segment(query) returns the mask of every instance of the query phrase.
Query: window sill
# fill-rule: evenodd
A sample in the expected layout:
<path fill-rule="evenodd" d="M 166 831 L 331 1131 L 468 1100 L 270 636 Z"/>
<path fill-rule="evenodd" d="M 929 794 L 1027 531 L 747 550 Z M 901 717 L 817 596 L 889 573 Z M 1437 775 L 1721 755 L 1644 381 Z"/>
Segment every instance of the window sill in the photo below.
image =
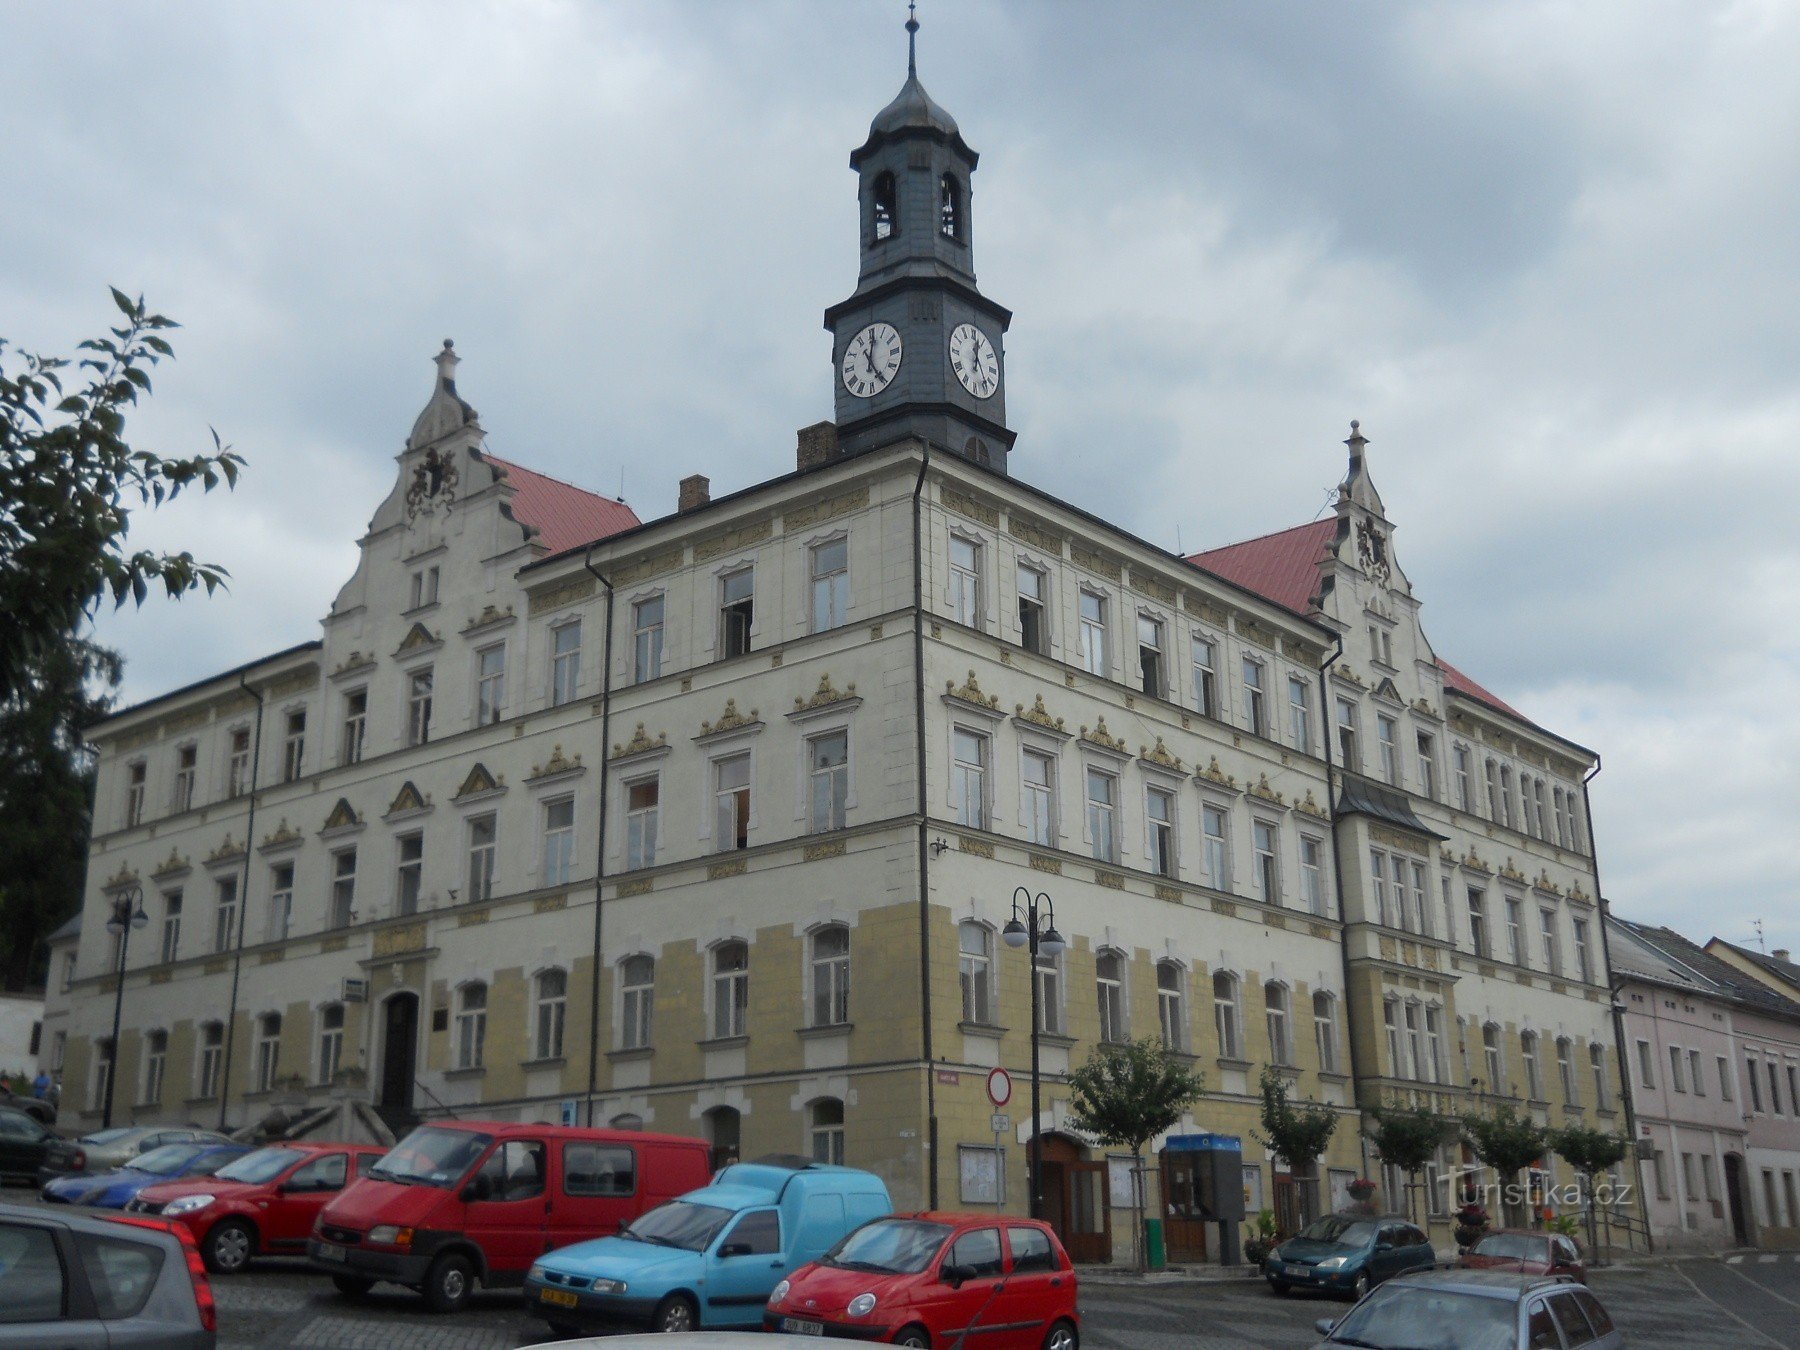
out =
<path fill-rule="evenodd" d="M 480 1065 L 451 1069 L 444 1071 L 444 1078 L 454 1081 L 479 1079 L 485 1075 L 487 1071 L 485 1065 Z"/>
<path fill-rule="evenodd" d="M 1317 1076 L 1322 1082 L 1343 1085 L 1347 1085 L 1352 1081 L 1350 1075 L 1334 1071 L 1320 1070 Z"/>
<path fill-rule="evenodd" d="M 527 1070 L 561 1066 L 566 1063 L 566 1056 L 557 1055 L 525 1060 L 520 1062 L 520 1067 Z"/>
<path fill-rule="evenodd" d="M 1040 1045 L 1048 1045 L 1059 1048 L 1071 1049 L 1077 1044 L 1077 1038 L 1065 1034 L 1046 1031 L 1040 1031 L 1037 1036 Z"/>
<path fill-rule="evenodd" d="M 208 1095 L 206 1096 L 200 1096 L 184 1099 L 184 1105 L 190 1107 L 207 1104 L 215 1103 L 218 1099 L 216 1095 Z"/>
<path fill-rule="evenodd" d="M 719 1050 L 740 1048 L 746 1045 L 749 1039 L 747 1035 L 730 1036 L 698 1040 L 696 1044 L 703 1050 Z"/>
<path fill-rule="evenodd" d="M 620 1048 L 606 1051 L 606 1058 L 613 1063 L 642 1061 L 651 1059 L 655 1053 L 654 1047 L 648 1046 Z"/>
<path fill-rule="evenodd" d="M 1216 1062 L 1219 1069 L 1242 1070 L 1247 1071 L 1253 1067 L 1253 1062 L 1228 1056 L 1219 1056 Z"/>
<path fill-rule="evenodd" d="M 854 1023 L 846 1022 L 817 1025 L 797 1029 L 797 1035 L 804 1040 L 821 1039 L 829 1039 L 837 1037 L 847 1037 L 853 1029 Z"/>
<path fill-rule="evenodd" d="M 998 1040 L 1002 1039 L 1007 1033 L 1008 1029 L 997 1024 L 981 1022 L 962 1021 L 958 1023 L 959 1030 L 966 1034 Z"/>

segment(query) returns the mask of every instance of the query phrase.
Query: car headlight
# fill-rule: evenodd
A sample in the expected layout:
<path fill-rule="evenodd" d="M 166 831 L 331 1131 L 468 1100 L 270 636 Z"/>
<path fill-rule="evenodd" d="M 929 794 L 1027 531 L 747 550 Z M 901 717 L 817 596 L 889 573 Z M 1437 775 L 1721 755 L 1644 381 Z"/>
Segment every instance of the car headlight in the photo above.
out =
<path fill-rule="evenodd" d="M 770 1304 L 779 1304 L 785 1299 L 790 1289 L 790 1280 L 783 1278 L 772 1291 L 770 1298 Z"/>
<path fill-rule="evenodd" d="M 194 1212 L 205 1208 L 215 1201 L 215 1195 L 202 1193 L 181 1197 L 169 1203 L 163 1211 L 165 1216 L 175 1216 Z"/>
<path fill-rule="evenodd" d="M 848 1305 L 847 1311 L 850 1316 L 861 1317 L 868 1315 L 875 1308 L 877 1300 L 873 1293 L 866 1292 L 853 1298 Z"/>
<path fill-rule="evenodd" d="M 404 1247 L 410 1247 L 414 1230 L 410 1227 L 390 1225 L 379 1225 L 370 1229 L 367 1235 L 367 1241 L 374 1244 Z"/>
<path fill-rule="evenodd" d="M 1343 1267 L 1349 1259 L 1342 1255 L 1323 1259 L 1318 1264 L 1318 1269 L 1337 1269 Z"/>
<path fill-rule="evenodd" d="M 589 1287 L 592 1292 L 603 1294 L 623 1294 L 627 1292 L 628 1286 L 627 1281 L 604 1278 L 594 1278 Z"/>
<path fill-rule="evenodd" d="M 544 1269 L 540 1262 L 532 1265 L 529 1270 L 527 1276 L 528 1280 L 542 1281 L 544 1277 Z"/>

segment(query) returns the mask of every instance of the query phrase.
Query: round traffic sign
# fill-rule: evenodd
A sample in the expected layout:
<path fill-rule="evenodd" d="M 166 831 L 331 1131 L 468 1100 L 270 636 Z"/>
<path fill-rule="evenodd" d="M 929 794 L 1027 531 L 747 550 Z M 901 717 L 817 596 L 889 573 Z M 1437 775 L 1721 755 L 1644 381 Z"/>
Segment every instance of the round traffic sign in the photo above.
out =
<path fill-rule="evenodd" d="M 986 1079 L 986 1090 L 991 1102 L 997 1107 L 1004 1107 L 1011 1098 L 1012 1084 L 1009 1074 L 1002 1068 L 996 1067 L 991 1069 Z"/>

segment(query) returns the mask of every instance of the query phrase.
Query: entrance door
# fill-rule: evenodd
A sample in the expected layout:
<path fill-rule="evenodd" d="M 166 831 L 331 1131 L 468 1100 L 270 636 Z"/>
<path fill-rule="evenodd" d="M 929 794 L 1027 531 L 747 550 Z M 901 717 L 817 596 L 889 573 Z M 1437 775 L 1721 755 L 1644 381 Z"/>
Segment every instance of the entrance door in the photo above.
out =
<path fill-rule="evenodd" d="M 413 1111 L 419 999 L 415 993 L 404 992 L 391 997 L 385 1002 L 382 1050 L 382 1069 L 379 1105 L 383 1110 L 409 1116 Z"/>
<path fill-rule="evenodd" d="M 1175 1263 L 1204 1263 L 1207 1259 L 1206 1225 L 1203 1215 L 1200 1186 L 1200 1163 L 1211 1155 L 1192 1152 L 1176 1152 L 1164 1151 L 1161 1156 L 1161 1185 L 1165 1208 L 1165 1228 L 1168 1260 Z"/>
<path fill-rule="evenodd" d="M 1273 1175 L 1273 1205 L 1278 1233 L 1284 1238 L 1294 1235 L 1303 1227 L 1299 1192 L 1293 1174 L 1277 1170 Z"/>
<path fill-rule="evenodd" d="M 1108 1264 L 1111 1259 L 1110 1212 L 1106 1163 L 1083 1161 L 1078 1148 L 1071 1141 L 1057 1136 L 1047 1136 L 1042 1140 L 1043 1216 L 1056 1232 L 1073 1261 L 1080 1264 Z"/>
<path fill-rule="evenodd" d="M 1724 1160 L 1725 1185 L 1735 1244 L 1738 1248 L 1752 1245 L 1746 1219 L 1742 1158 L 1735 1154 L 1726 1154 Z"/>

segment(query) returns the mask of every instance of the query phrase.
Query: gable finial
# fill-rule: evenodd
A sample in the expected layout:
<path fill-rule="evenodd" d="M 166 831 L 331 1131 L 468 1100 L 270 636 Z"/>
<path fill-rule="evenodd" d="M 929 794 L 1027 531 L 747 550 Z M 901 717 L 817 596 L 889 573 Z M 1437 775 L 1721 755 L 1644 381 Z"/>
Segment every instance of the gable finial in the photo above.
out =
<path fill-rule="evenodd" d="M 452 339 L 446 338 L 443 343 L 441 351 L 434 359 L 445 388 L 454 392 L 454 374 L 456 366 L 460 363 L 460 357 L 455 353 Z"/>
<path fill-rule="evenodd" d="M 920 26 L 916 18 L 916 0 L 909 0 L 908 10 L 909 16 L 905 26 L 908 33 L 908 78 L 916 78 L 916 34 Z"/>

